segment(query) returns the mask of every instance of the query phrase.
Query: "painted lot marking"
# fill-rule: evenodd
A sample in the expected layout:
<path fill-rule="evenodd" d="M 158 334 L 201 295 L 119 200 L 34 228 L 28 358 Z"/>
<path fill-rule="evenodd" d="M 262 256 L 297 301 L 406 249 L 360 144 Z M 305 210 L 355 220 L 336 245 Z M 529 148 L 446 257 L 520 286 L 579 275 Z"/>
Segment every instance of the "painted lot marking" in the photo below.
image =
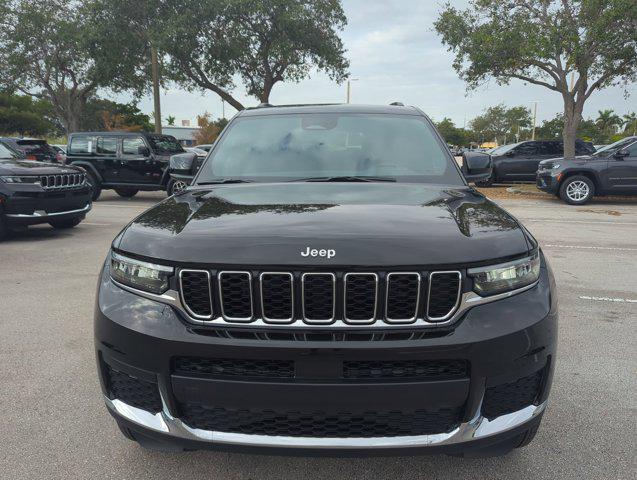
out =
<path fill-rule="evenodd" d="M 154 205 L 155 204 L 141 205 L 127 205 L 123 204 L 119 205 L 120 204 L 93 204 L 93 207 L 103 207 L 124 208 L 131 208 L 144 209 L 149 207 L 150 206 Z"/>
<path fill-rule="evenodd" d="M 82 222 L 81 225 L 99 226 L 110 226 L 113 224 L 107 223 L 102 223 L 86 222 Z"/>
<path fill-rule="evenodd" d="M 617 298 L 607 297 L 585 296 L 579 296 L 579 299 L 595 301 L 609 302 L 622 303 L 633 303 L 637 304 L 637 299 L 631 299 Z"/>
<path fill-rule="evenodd" d="M 549 219 L 523 219 L 523 222 L 530 222 L 539 223 L 537 222 L 546 223 L 550 222 L 557 223 L 564 223 L 587 224 L 592 224 L 615 225 L 637 225 L 637 222 L 626 222 L 604 221 L 599 221 L 575 220 L 571 220 Z"/>
<path fill-rule="evenodd" d="M 555 248 L 578 249 L 602 250 L 613 251 L 637 251 L 637 248 L 612 247 L 587 246 L 569 245 L 545 244 L 544 247 Z"/>

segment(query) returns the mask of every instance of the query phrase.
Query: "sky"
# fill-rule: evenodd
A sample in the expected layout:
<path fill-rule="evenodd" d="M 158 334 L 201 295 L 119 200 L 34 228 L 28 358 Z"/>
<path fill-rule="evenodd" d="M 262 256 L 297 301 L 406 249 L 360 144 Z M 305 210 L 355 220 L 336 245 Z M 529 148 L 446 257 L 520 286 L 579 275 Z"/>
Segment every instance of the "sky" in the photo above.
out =
<path fill-rule="evenodd" d="M 537 124 L 562 112 L 562 100 L 559 93 L 537 86 L 514 80 L 507 86 L 498 86 L 493 81 L 475 91 L 467 92 L 466 85 L 452 68 L 453 54 L 442 44 L 432 25 L 442 7 L 442 1 L 432 0 L 343 0 L 343 6 L 349 23 L 341 34 L 350 62 L 350 76 L 358 80 L 351 82 L 351 103 L 386 104 L 395 101 L 420 107 L 436 121 L 449 116 L 457 126 L 462 127 L 486 108 L 501 103 L 511 107 L 521 105 L 533 108 L 533 102 L 537 101 Z M 338 85 L 321 72 L 312 72 L 311 77 L 299 83 L 277 83 L 270 97 L 271 104 L 318 103 L 345 103 L 346 84 Z M 177 120 L 176 125 L 180 125 L 182 119 L 188 119 L 194 124 L 197 115 L 207 112 L 214 118 L 222 116 L 222 102 L 214 92 L 187 92 L 176 87 L 161 90 L 162 118 L 173 115 Z M 615 87 L 594 93 L 585 105 L 584 118 L 596 117 L 598 110 L 612 109 L 621 115 L 637 109 L 637 85 L 628 85 L 629 96 L 626 100 L 623 88 Z M 254 98 L 247 96 L 239 81 L 233 93 L 245 106 L 253 106 L 259 102 Z M 153 111 L 152 99 L 148 95 L 139 102 L 140 109 L 147 114 Z M 226 103 L 225 116 L 229 119 L 236 111 Z M 128 102 L 130 97 L 118 94 L 114 100 Z M 467 1 L 451 1 L 461 8 Z"/>

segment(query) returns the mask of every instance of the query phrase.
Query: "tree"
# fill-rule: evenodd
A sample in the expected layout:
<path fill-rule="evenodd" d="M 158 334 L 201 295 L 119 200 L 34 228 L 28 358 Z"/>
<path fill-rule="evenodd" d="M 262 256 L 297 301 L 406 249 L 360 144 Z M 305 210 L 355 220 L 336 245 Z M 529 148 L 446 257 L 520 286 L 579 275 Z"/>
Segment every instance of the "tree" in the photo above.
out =
<path fill-rule="evenodd" d="M 439 132 L 448 144 L 456 146 L 462 146 L 467 145 L 469 141 L 468 137 L 467 132 L 463 129 L 456 127 L 452 120 L 446 117 L 441 121 L 435 124 Z"/>
<path fill-rule="evenodd" d="M 256 97 L 260 102 L 268 102 L 274 84 L 285 81 L 299 81 L 308 77 L 312 67 L 326 72 L 331 79 L 340 82 L 346 78 L 349 63 L 344 57 L 345 50 L 338 33 L 347 23 L 339 0 L 217 0 L 213 2 L 200 0 L 161 0 L 160 12 L 154 25 L 159 49 L 168 55 L 167 65 L 173 77 L 188 88 L 213 91 L 238 110 L 245 106 L 229 92 L 234 88 L 233 78 L 240 78 L 250 96 Z"/>
<path fill-rule="evenodd" d="M 200 129 L 194 134 L 194 139 L 197 145 L 202 144 L 209 144 L 214 142 L 219 135 L 223 127 L 220 128 L 219 121 L 211 121 L 211 115 L 207 112 L 197 117 L 197 122 Z"/>
<path fill-rule="evenodd" d="M 87 101 L 100 88 L 107 88 L 115 91 L 131 88 L 139 88 L 145 80 L 136 67 L 137 57 L 128 51 L 121 52 L 126 47 L 112 35 L 101 35 L 90 10 L 84 3 L 55 0 L 21 1 L 5 1 L 0 23 L 3 33 L 0 37 L 0 58 L 4 59 L 0 73 L 0 86 L 49 101 L 68 133 L 81 129 L 81 118 Z"/>
<path fill-rule="evenodd" d="M 176 119 L 176 117 L 169 115 L 170 116 L 166 117 L 166 121 L 169 126 L 174 126 Z"/>
<path fill-rule="evenodd" d="M 511 140 L 519 137 L 521 131 L 531 126 L 531 117 L 529 108 L 521 106 L 509 108 L 502 104 L 486 109 L 483 114 L 476 117 L 470 122 L 470 126 L 477 136 L 480 142 L 496 140 L 500 143 L 506 143 L 507 139 Z"/>
<path fill-rule="evenodd" d="M 102 130 L 153 131 L 154 127 L 149 116 L 140 111 L 135 102 L 125 104 L 119 103 L 104 99 L 94 97 L 88 100 L 82 120 L 83 127 L 88 130 Z"/>
<path fill-rule="evenodd" d="M 609 86 L 634 80 L 637 76 L 637 11 L 634 0 L 471 0 L 469 8 L 460 11 L 447 3 L 434 25 L 444 42 L 455 55 L 453 66 L 472 90 L 492 77 L 500 84 L 508 84 L 512 78 L 558 92 L 562 96 L 564 111 L 564 153 L 567 158 L 574 158 L 576 133 L 581 120 L 585 102 L 596 91 Z M 568 86 L 572 74 L 573 87 Z"/>
<path fill-rule="evenodd" d="M 623 119 L 624 133 L 635 136 L 637 133 L 637 114 L 634 112 L 630 112 L 627 114 L 623 115 Z"/>
<path fill-rule="evenodd" d="M 611 109 L 606 109 L 608 110 L 598 111 L 598 116 L 595 122 L 603 136 L 605 142 L 609 142 L 611 138 L 618 130 L 618 129 L 623 123 L 622 119 Z"/>
<path fill-rule="evenodd" d="M 50 103 L 43 100 L 34 100 L 31 96 L 6 93 L 0 93 L 0 134 L 10 135 L 17 134 L 21 136 L 28 135 L 36 136 L 57 135 L 61 134 L 61 126 L 56 118 Z"/>

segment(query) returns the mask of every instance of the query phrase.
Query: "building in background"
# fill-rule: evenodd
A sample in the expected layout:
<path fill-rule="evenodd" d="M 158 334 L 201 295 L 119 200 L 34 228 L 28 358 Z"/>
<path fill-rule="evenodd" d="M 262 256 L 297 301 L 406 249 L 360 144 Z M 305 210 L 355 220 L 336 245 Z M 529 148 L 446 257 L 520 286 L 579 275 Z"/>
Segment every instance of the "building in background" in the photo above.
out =
<path fill-rule="evenodd" d="M 162 126 L 162 133 L 166 135 L 170 135 L 175 137 L 183 146 L 193 146 L 196 144 L 195 139 L 195 135 L 199 130 L 199 126 Z"/>

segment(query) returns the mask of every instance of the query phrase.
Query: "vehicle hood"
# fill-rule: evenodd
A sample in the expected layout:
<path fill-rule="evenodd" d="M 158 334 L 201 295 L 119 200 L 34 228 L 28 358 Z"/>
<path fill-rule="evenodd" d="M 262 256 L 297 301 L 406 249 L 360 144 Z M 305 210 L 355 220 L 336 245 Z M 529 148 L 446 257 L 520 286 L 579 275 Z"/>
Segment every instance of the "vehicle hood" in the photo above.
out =
<path fill-rule="evenodd" d="M 83 171 L 83 169 L 70 165 L 62 166 L 58 164 L 36 161 L 32 160 L 0 159 L 0 175 L 49 175 L 67 173 L 79 173 Z"/>
<path fill-rule="evenodd" d="M 582 156 L 577 156 L 571 159 L 566 159 L 563 157 L 559 157 L 543 160 L 539 162 L 539 166 L 543 167 L 547 165 L 552 165 L 556 163 L 570 163 L 579 164 L 588 162 L 593 161 L 607 161 L 607 158 L 590 155 L 580 155 Z"/>
<path fill-rule="evenodd" d="M 250 265 L 367 265 L 371 266 L 454 265 L 476 264 L 523 254 L 529 250 L 526 235 L 511 215 L 470 188 L 445 189 L 438 186 L 398 183 L 281 183 L 275 184 L 241 184 L 218 186 L 205 190 L 190 190 L 161 202 L 138 217 L 115 239 L 113 246 L 121 251 L 168 262 Z M 300 256 L 308 248 L 335 250 L 334 258 Z"/>

